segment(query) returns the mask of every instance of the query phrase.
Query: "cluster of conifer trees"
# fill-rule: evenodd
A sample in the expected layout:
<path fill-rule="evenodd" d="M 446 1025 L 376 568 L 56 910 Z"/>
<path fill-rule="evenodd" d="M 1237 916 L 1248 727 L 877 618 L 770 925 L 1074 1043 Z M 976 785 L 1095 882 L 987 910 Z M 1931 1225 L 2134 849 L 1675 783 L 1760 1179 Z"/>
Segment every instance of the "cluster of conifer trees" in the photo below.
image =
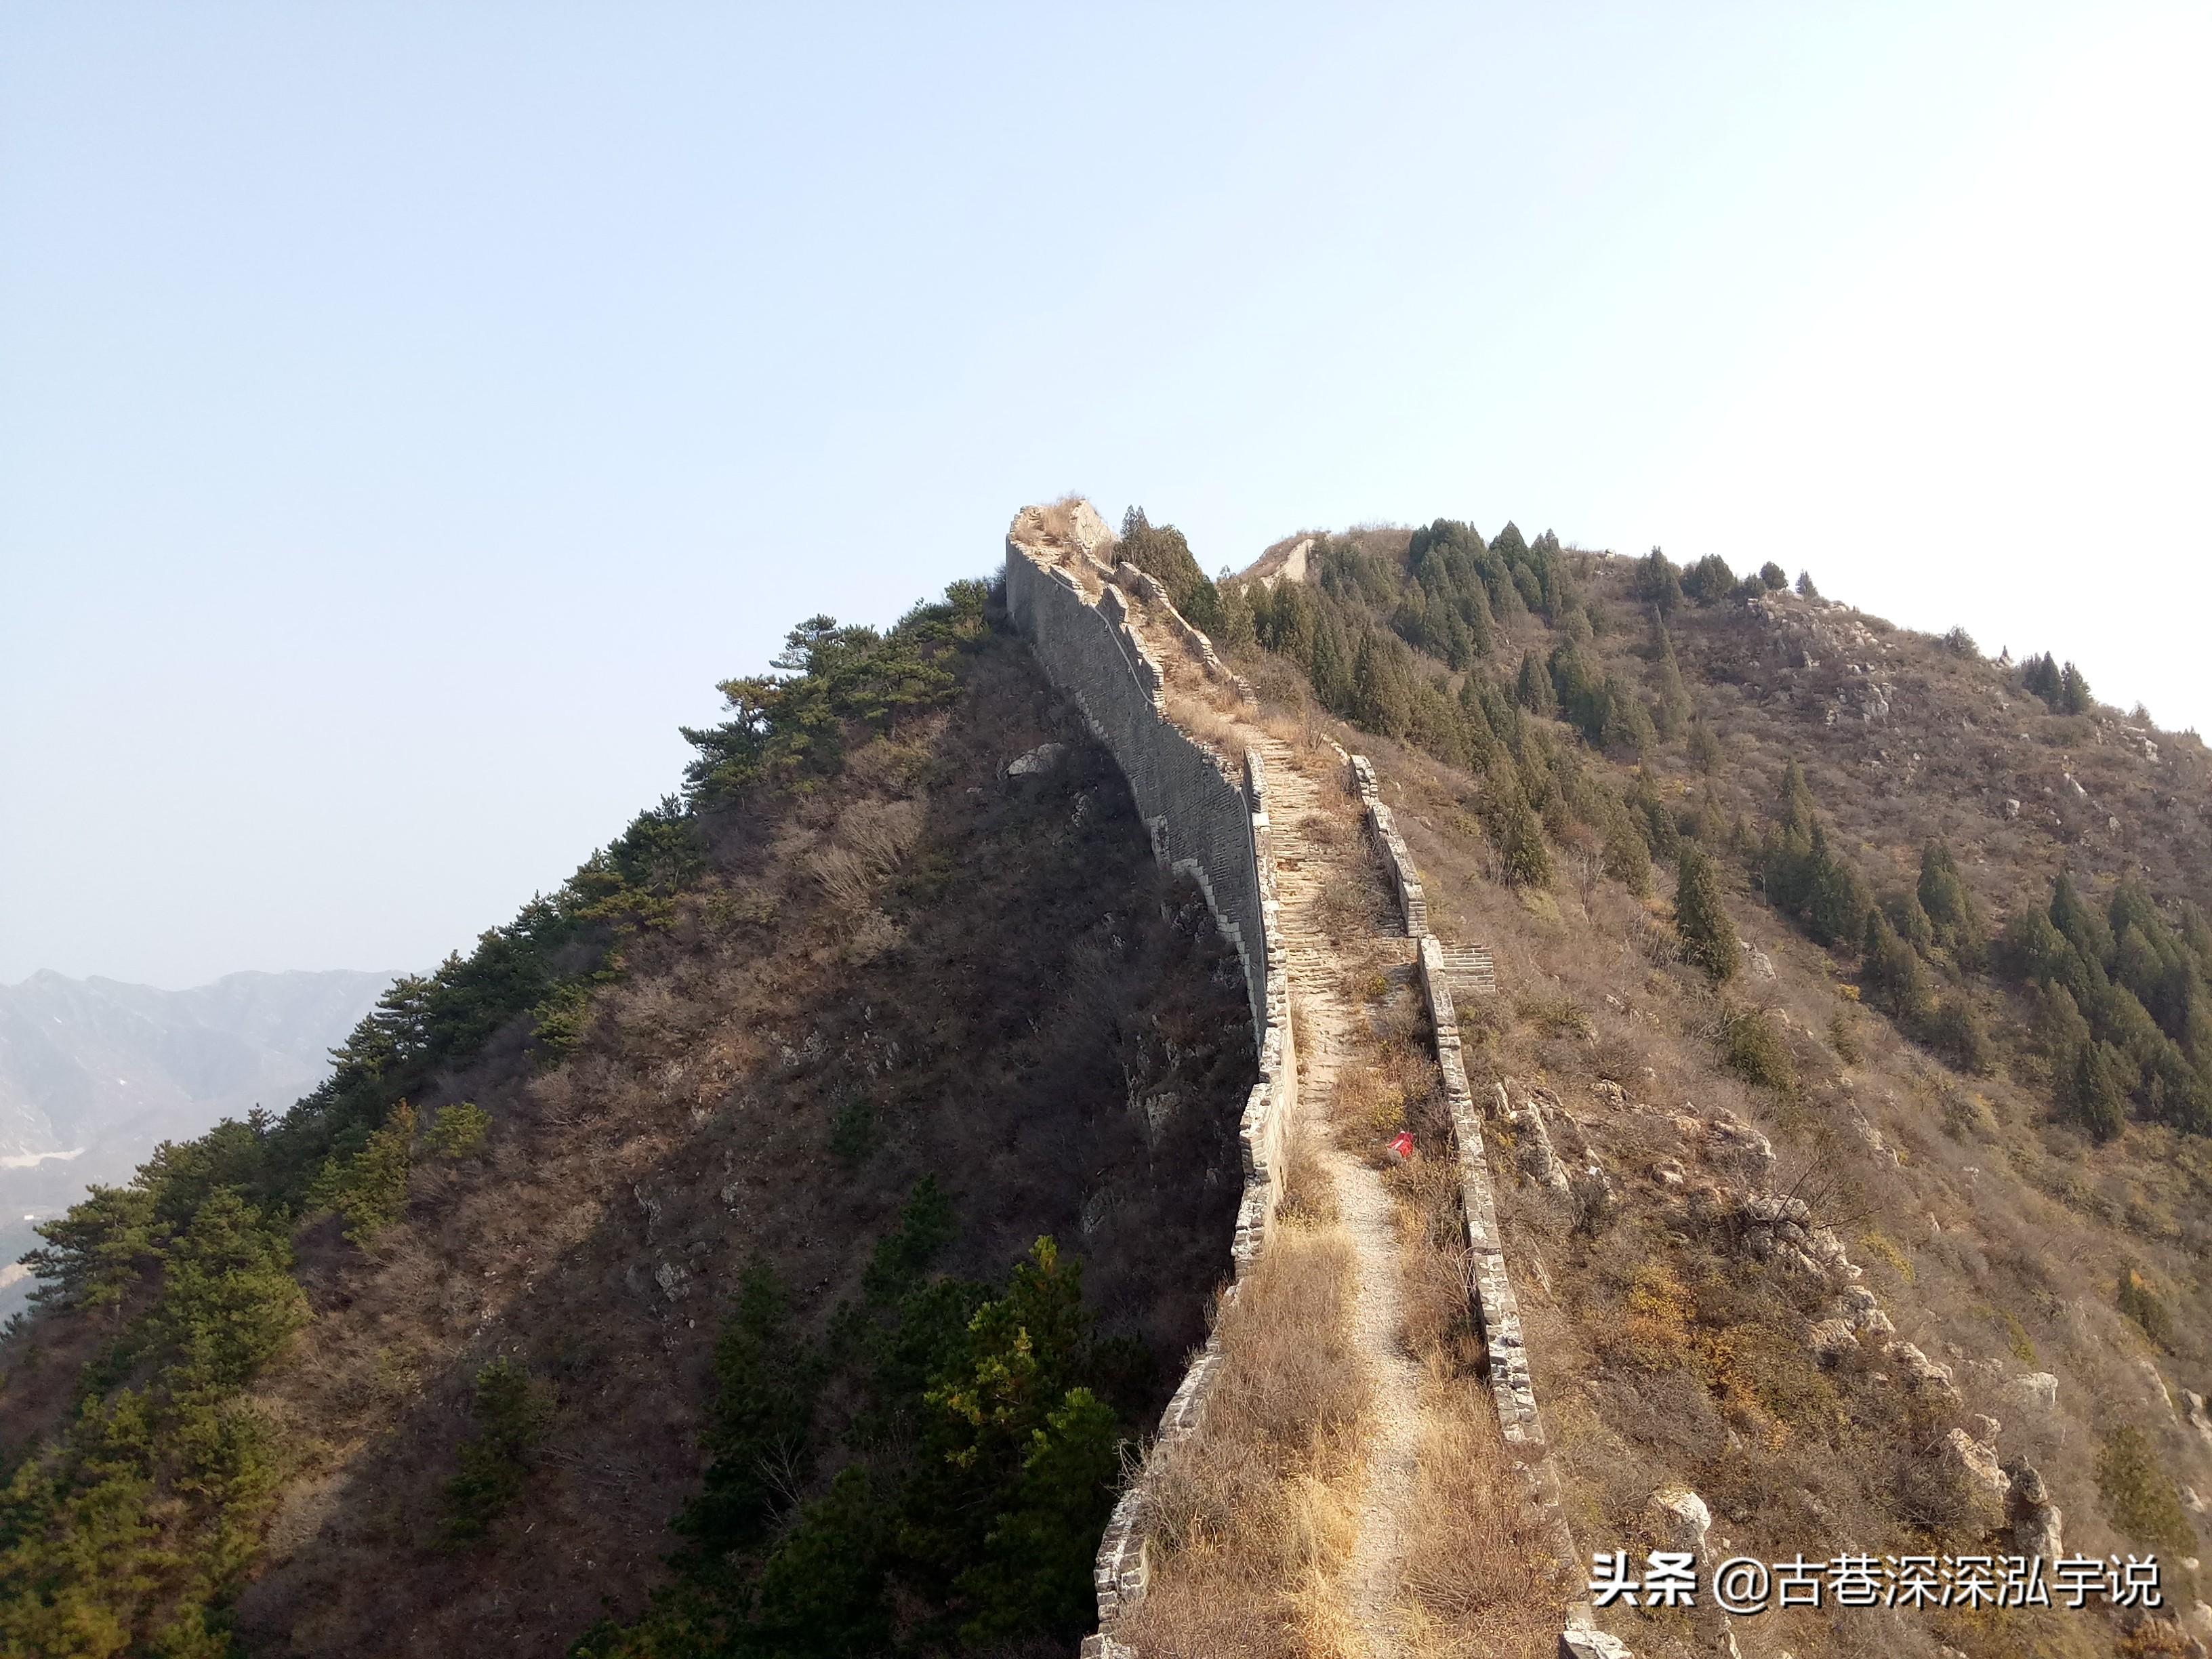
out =
<path fill-rule="evenodd" d="M 1303 668 L 1330 713 L 1485 776 L 1482 816 L 1509 881 L 1548 881 L 1553 845 L 1592 845 L 1607 873 L 1643 891 L 1655 856 L 1676 865 L 1678 924 L 1686 956 L 1719 980 L 1735 971 L 1738 945 L 1720 895 L 1713 854 L 1730 850 L 1771 903 L 1818 943 L 1857 956 L 1863 994 L 1915 1037 L 1970 1072 L 1990 1064 L 1991 1042 L 1971 989 L 1971 977 L 1997 968 L 2039 987 L 2041 1036 L 2060 1103 L 2100 1137 L 2119 1131 L 2130 1098 L 2151 1118 L 2212 1132 L 2212 1021 L 2203 988 L 2212 974 L 2212 930 L 2192 908 L 2168 924 L 2138 883 L 2123 883 L 2101 921 L 2062 876 L 2047 908 L 2026 907 L 1996 950 L 1948 845 L 1927 843 L 1916 884 L 1877 896 L 1832 839 L 1798 764 L 1790 762 L 1774 815 L 1758 835 L 1723 818 L 1710 791 L 1696 805 L 1664 801 L 1648 768 L 1621 792 L 1584 760 L 1590 750 L 1632 759 L 1685 738 L 1692 764 L 1709 772 L 1719 763 L 1718 744 L 1696 720 L 1664 618 L 1690 606 L 1711 606 L 1784 588 L 1786 574 L 1771 562 L 1741 580 L 1714 555 L 1679 568 L 1657 548 L 1634 564 L 1630 587 L 1650 618 L 1641 680 L 1599 666 L 1591 648 L 1608 621 L 1583 592 L 1550 532 L 1528 544 L 1510 524 L 1488 544 L 1467 524 L 1441 520 L 1413 532 L 1403 567 L 1346 539 L 1318 538 L 1309 554 L 1316 581 L 1218 587 L 1232 619 L 1249 606 L 1253 640 Z M 2039 655 L 2021 665 L 2021 684 L 2060 714 L 2086 711 L 2089 686 L 2076 667 Z M 1510 669 L 1497 659 L 1507 624 L 1540 617 L 1553 635 L 1547 650 L 1527 649 Z M 1799 577 L 1800 594 L 1818 597 L 1808 575 Z"/>
<path fill-rule="evenodd" d="M 750 1268 L 716 1346 L 715 1389 L 702 1445 L 712 1458 L 700 1494 L 677 1521 L 676 1578 L 635 1626 L 602 1622 L 571 1649 L 575 1659 L 703 1659 L 708 1655 L 812 1659 L 885 1651 L 952 1652 L 1044 1637 L 1072 1644 L 1095 1617 L 1091 1565 L 1119 1471 L 1119 1449 L 1150 1373 L 1140 1343 L 1097 1337 L 1082 1305 L 1080 1263 L 1043 1238 L 998 1286 L 944 1276 L 932 1267 L 952 1240 L 952 1206 L 933 1179 L 925 1178 L 873 1255 L 860 1298 L 837 1310 L 826 1343 L 809 1344 L 795 1327 L 783 1290 L 763 1264 Z M 825 1463 L 838 1469 L 825 1494 L 793 1507 L 790 1498 Z M 842 1426 L 830 1420 L 823 1401 L 855 1402 Z"/>
<path fill-rule="evenodd" d="M 2131 1098 L 2150 1116 L 2191 1132 L 2212 1132 L 2212 1002 L 2208 1002 L 2207 981 L 2212 978 L 2212 924 L 2193 903 L 2181 906 L 2178 925 L 2167 922 L 2142 884 L 2130 877 L 2118 883 L 2102 915 L 2083 899 L 2069 873 L 2055 878 L 2047 906 L 2024 906 L 2008 920 L 1998 955 L 2004 969 L 2036 988 L 2040 1002 L 2037 1026 L 2061 1100 L 2099 1139 L 2119 1133 Z"/>
<path fill-rule="evenodd" d="M 2075 664 L 2068 660 L 2062 668 L 2049 653 L 2027 657 L 2021 665 L 2021 679 L 2023 689 L 2040 698 L 2055 714 L 2078 714 L 2086 713 L 2092 705 L 2088 683 Z"/>
<path fill-rule="evenodd" d="M 45 1243 L 29 1254 L 39 1308 L 76 1307 L 106 1322 L 107 1340 L 82 1374 L 82 1407 L 62 1435 L 22 1456 L 0 1493 L 0 1652 L 108 1654 L 143 1650 L 184 1659 L 228 1653 L 227 1614 L 285 1463 L 279 1431 L 246 1403 L 243 1391 L 309 1315 L 292 1269 L 295 1228 L 333 1211 L 359 1243 L 404 1212 L 410 1169 L 424 1158 L 471 1151 L 486 1132 L 485 1114 L 461 1102 L 419 1123 L 409 1101 L 506 1042 L 524 1062 L 556 1060 L 579 1040 L 591 988 L 616 975 L 623 938 L 673 920 L 676 894 L 702 866 L 698 814 L 758 785 L 796 787 L 836 771 L 854 725 L 881 730 L 956 693 L 963 654 L 983 637 L 986 585 L 969 581 L 884 632 L 815 618 L 792 631 L 776 673 L 727 683 L 730 720 L 689 736 L 698 751 L 687 799 L 665 799 L 566 882 L 428 975 L 402 976 L 335 1054 L 331 1074 L 280 1117 L 258 1110 L 188 1142 L 162 1144 L 125 1187 L 95 1187 L 63 1217 L 39 1228 Z M 473 1514 L 508 1488 L 499 1451 L 501 1389 L 494 1378 L 476 1480 L 458 1479 L 457 1501 Z"/>

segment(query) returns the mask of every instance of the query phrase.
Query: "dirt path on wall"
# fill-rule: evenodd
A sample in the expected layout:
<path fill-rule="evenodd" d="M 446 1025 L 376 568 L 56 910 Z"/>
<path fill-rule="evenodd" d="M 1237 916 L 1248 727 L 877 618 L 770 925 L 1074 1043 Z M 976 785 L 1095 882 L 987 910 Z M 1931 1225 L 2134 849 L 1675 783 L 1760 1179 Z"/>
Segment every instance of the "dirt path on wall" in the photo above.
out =
<path fill-rule="evenodd" d="M 1359 1507 L 1359 1534 L 1346 1583 L 1347 1612 L 1365 1655 L 1391 1659 L 1405 1651 L 1399 1595 L 1404 1520 L 1415 1491 L 1419 1374 L 1405 1349 L 1394 1206 L 1376 1169 L 1327 1141 L 1327 1163 L 1344 1223 L 1354 1244 L 1358 1285 L 1354 1338 L 1371 1369 L 1374 1421 L 1368 1474 Z M 1255 735 L 1266 767 L 1280 915 L 1296 1009 L 1302 1110 L 1326 1125 L 1340 1068 L 1354 1056 L 1367 1018 L 1345 994 L 1343 953 L 1328 926 L 1324 898 L 1373 886 L 1377 876 L 1341 784 L 1310 776 L 1288 745 Z M 1410 995 L 1410 987 L 1394 982 L 1390 995 Z"/>

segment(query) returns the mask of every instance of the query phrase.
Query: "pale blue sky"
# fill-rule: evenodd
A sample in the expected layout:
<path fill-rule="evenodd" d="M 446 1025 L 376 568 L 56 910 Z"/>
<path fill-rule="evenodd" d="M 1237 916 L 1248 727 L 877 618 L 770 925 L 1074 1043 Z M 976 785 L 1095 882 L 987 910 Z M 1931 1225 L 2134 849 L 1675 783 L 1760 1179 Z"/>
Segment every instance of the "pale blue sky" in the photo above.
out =
<path fill-rule="evenodd" d="M 1071 489 L 1180 522 L 1211 569 L 1301 526 L 1457 515 L 1610 547 L 1810 565 L 1826 589 L 1912 623 L 2078 658 L 2100 694 L 2205 725 L 2208 221 L 2212 210 L 2212 24 L 2203 6 L 822 8 L 16 3 L 0 27 L 0 983 L 42 967 L 181 985 L 240 968 L 425 965 L 561 878 L 680 775 L 679 723 L 712 718 L 716 679 L 762 666 L 790 621 L 817 611 L 872 621 L 995 561 L 1014 507 Z"/>

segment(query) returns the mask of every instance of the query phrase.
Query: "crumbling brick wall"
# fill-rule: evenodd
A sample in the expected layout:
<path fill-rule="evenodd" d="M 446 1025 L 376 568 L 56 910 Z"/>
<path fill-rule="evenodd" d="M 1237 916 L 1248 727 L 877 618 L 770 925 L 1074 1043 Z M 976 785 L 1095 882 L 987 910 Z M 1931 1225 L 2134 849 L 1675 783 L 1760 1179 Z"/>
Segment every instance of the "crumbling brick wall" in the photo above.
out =
<path fill-rule="evenodd" d="M 1240 1121 L 1244 1186 L 1231 1252 L 1238 1272 L 1262 1249 L 1280 1197 L 1282 1145 L 1297 1090 L 1285 951 L 1280 936 L 1265 768 L 1256 750 L 1232 762 L 1176 726 L 1165 712 L 1164 673 L 1131 623 L 1125 590 L 1139 593 L 1210 675 L 1230 680 L 1207 641 L 1176 612 L 1156 581 L 1123 562 L 1110 567 L 1097 557 L 1112 537 L 1086 503 L 1073 503 L 1051 536 L 1035 508 L 1018 518 L 1007 540 L 1007 611 L 1054 684 L 1074 702 L 1126 775 L 1160 860 L 1197 880 L 1224 934 L 1237 948 L 1244 970 L 1261 1069 Z M 1111 1633 L 1125 1605 L 1142 1597 L 1147 1575 L 1140 1478 L 1125 1490 L 1103 1535 L 1095 1567 L 1101 1632 L 1086 1642 L 1086 1652 L 1111 1650 Z M 1210 1337 L 1164 1413 L 1158 1439 L 1164 1444 L 1195 1428 L 1219 1352 Z"/>

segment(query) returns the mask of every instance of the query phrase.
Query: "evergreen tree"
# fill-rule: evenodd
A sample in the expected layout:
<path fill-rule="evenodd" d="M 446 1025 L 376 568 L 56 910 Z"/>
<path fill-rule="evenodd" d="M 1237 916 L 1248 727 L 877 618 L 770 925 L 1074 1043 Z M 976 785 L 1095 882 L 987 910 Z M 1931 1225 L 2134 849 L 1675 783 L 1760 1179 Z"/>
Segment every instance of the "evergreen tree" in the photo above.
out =
<path fill-rule="evenodd" d="M 1914 890 L 1893 890 L 1884 895 L 1881 902 L 1882 911 L 1899 936 L 1916 951 L 1925 954 L 1936 947 L 1936 933 L 1932 921 Z"/>
<path fill-rule="evenodd" d="M 2088 682 L 2074 664 L 2069 660 L 2061 672 L 2053 706 L 2057 712 L 2065 714 L 2079 714 L 2087 713 L 2091 706 Z"/>
<path fill-rule="evenodd" d="M 1987 965 L 1987 935 L 1978 909 L 1960 872 L 1954 855 L 1943 842 L 1932 840 L 1924 844 L 1916 896 L 1931 922 L 1937 944 L 1948 951 L 1959 969 L 1978 972 Z"/>
<path fill-rule="evenodd" d="M 1249 648 L 1256 642 L 1257 634 L 1254 610 L 1243 584 L 1232 580 L 1231 573 L 1225 567 L 1216 582 L 1220 619 L 1213 636 L 1216 646 L 1225 653 Z"/>
<path fill-rule="evenodd" d="M 1524 788 L 1519 769 L 1508 762 L 1493 768 L 1488 795 L 1488 827 L 1499 852 L 1504 878 L 1510 886 L 1545 887 L 1551 878 L 1551 865 L 1542 823 Z"/>
<path fill-rule="evenodd" d="M 1918 956 L 1897 933 L 1878 908 L 1866 911 L 1862 980 L 1870 1000 L 1910 1029 L 1918 1026 L 1929 1013 L 1931 999 L 1925 973 Z"/>
<path fill-rule="evenodd" d="M 1830 851 L 1824 826 L 1815 821 L 1806 867 L 1808 878 L 1801 915 L 1814 939 L 1823 944 L 1850 944 L 1863 933 L 1865 917 L 1873 908 L 1863 883 L 1851 866 Z"/>
<path fill-rule="evenodd" d="M 1796 592 L 1802 597 L 1808 600 L 1817 600 L 1821 597 L 1808 572 L 1801 569 L 1796 583 Z"/>
<path fill-rule="evenodd" d="M 1390 649 L 1385 637 L 1371 629 L 1362 633 L 1353 661 L 1352 719 L 1360 725 L 1396 741 L 1407 738 L 1413 728 L 1413 703 L 1407 669 L 1401 659 L 1402 648 Z"/>
<path fill-rule="evenodd" d="M 1551 675 L 1533 648 L 1524 653 L 1515 685 L 1515 700 L 1521 708 L 1542 718 L 1550 718 L 1558 712 L 1558 701 Z"/>
<path fill-rule="evenodd" d="M 1680 851 L 1679 827 L 1674 813 L 1661 797 L 1656 781 L 1648 766 L 1639 767 L 1628 798 L 1629 809 L 1636 815 L 1648 845 L 1662 859 L 1674 860 Z"/>
<path fill-rule="evenodd" d="M 1661 614 L 1668 614 L 1680 607 L 1685 599 L 1679 572 L 1656 545 L 1647 557 L 1636 562 L 1632 580 L 1634 594 L 1640 604 L 1657 610 Z"/>
<path fill-rule="evenodd" d="M 1682 842 L 1678 855 L 1675 925 L 1683 956 L 1717 982 L 1727 981 L 1737 969 L 1740 947 L 1736 933 L 1721 902 L 1717 883 L 1708 856 L 1694 842 Z"/>
<path fill-rule="evenodd" d="M 1719 741 L 1709 726 L 1701 721 L 1694 721 L 1690 727 L 1687 750 L 1691 761 L 1700 771 L 1710 775 L 1717 769 L 1723 761 L 1723 750 Z"/>
<path fill-rule="evenodd" d="M 1759 580 L 1765 587 L 1771 591 L 1782 591 L 1789 586 L 1789 580 L 1786 573 L 1781 566 L 1771 561 L 1762 565 L 1759 574 Z"/>
<path fill-rule="evenodd" d="M 2125 1063 L 2110 1044 L 2094 1041 L 2082 1043 L 2076 1054 L 2064 1102 L 2093 1139 L 2102 1144 L 2118 1136 L 2125 1127 L 2125 1092 L 2119 1080 Z"/>
<path fill-rule="evenodd" d="M 1206 579 L 1182 533 L 1173 526 L 1151 524 L 1141 507 L 1132 505 L 1125 514 L 1117 554 L 1158 580 L 1166 591 L 1170 600 L 1193 626 L 1210 634 L 1220 626 L 1221 617 L 1218 596 L 1213 584 Z"/>
<path fill-rule="evenodd" d="M 1600 854 L 1607 874 L 1622 884 L 1631 892 L 1640 896 L 1650 890 L 1650 851 L 1626 807 L 1610 813 Z"/>
<path fill-rule="evenodd" d="M 1660 735 L 1670 740 L 1678 736 L 1689 720 L 1692 706 L 1667 629 L 1655 614 L 1654 626 L 1652 685 L 1655 696 L 1654 723 Z"/>
<path fill-rule="evenodd" d="M 1728 596 L 1736 586 L 1735 574 L 1719 555 L 1707 555 L 1691 565 L 1680 580 L 1683 593 L 1701 606 L 1710 605 Z"/>
<path fill-rule="evenodd" d="M 1340 716 L 1350 716 L 1354 707 L 1354 665 L 1351 649 L 1333 609 L 1321 609 L 1312 631 L 1309 655 L 1310 677 L 1317 699 L 1324 708 Z"/>

